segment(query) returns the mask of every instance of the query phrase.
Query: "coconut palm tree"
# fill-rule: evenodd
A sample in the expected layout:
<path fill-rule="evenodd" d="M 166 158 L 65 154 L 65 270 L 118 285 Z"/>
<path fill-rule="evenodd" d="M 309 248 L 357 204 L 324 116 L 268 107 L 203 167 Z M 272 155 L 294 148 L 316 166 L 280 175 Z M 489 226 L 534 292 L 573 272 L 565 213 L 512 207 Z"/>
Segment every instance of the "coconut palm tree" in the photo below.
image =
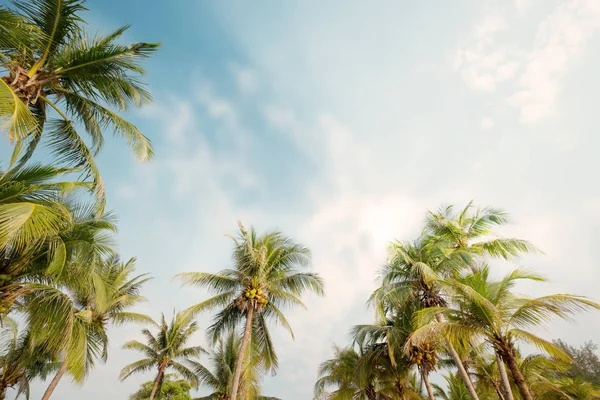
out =
<path fill-rule="evenodd" d="M 421 397 L 416 391 L 410 387 L 411 368 L 416 365 L 427 388 L 431 389 L 428 380 L 429 373 L 436 369 L 437 357 L 435 350 L 435 343 L 427 343 L 413 349 L 407 354 L 403 351 L 408 339 L 415 328 L 412 316 L 418 308 L 418 304 L 413 302 L 407 302 L 391 308 L 385 314 L 385 318 L 378 317 L 379 321 L 375 324 L 357 325 L 350 331 L 354 341 L 361 347 L 370 349 L 361 359 L 361 367 L 374 371 L 380 370 L 378 379 L 382 387 L 387 386 L 391 389 L 382 389 L 382 391 L 394 396 L 407 399 Z"/>
<path fill-rule="evenodd" d="M 420 308 L 443 306 L 446 302 L 444 295 L 436 281 L 443 277 L 453 276 L 467 267 L 463 255 L 456 251 L 449 240 L 425 233 L 413 242 L 395 242 L 390 245 L 390 251 L 389 261 L 380 272 L 382 279 L 382 286 L 375 291 L 371 297 L 370 302 L 374 304 L 379 314 L 386 308 L 402 307 L 413 304 Z M 469 376 L 457 351 L 452 343 L 445 341 L 444 346 L 453 359 L 458 370 L 473 400 L 477 400 L 478 396 Z M 430 397 L 434 391 L 429 390 Z M 427 381 L 427 375 L 422 378 Z M 436 314 L 435 318 L 442 318 Z"/>
<path fill-rule="evenodd" d="M 43 400 L 49 399 L 65 372 L 69 371 L 76 380 L 82 380 L 89 372 L 94 365 L 95 359 L 99 357 L 103 361 L 107 360 L 108 336 L 108 323 L 118 325 L 129 322 L 137 322 L 142 323 L 153 322 L 150 317 L 127 310 L 138 304 L 147 300 L 139 294 L 143 284 L 150 279 L 146 274 L 134 276 L 135 271 L 134 258 L 123 264 L 116 255 L 107 260 L 99 262 L 89 278 L 89 284 L 80 289 L 76 288 L 68 296 L 73 299 L 73 312 L 75 321 L 85 318 L 84 322 L 74 324 L 72 328 L 67 325 L 66 330 L 67 340 L 62 350 L 63 359 L 57 372 L 43 396 Z"/>
<path fill-rule="evenodd" d="M 30 275 L 35 260 L 41 258 L 50 259 L 53 255 L 48 252 L 49 246 L 74 220 L 67 206 L 59 200 L 59 196 L 63 196 L 81 184 L 74 182 L 61 182 L 57 180 L 70 170 L 36 164 L 17 169 L 15 168 L 4 171 L 0 170 L 0 317 L 14 308 L 15 300 L 25 293 L 24 277 Z M 52 264 L 47 262 L 46 267 Z"/>
<path fill-rule="evenodd" d="M 277 366 L 277 359 L 267 325 L 267 320 L 274 320 L 287 328 L 293 338 L 293 332 L 280 307 L 285 306 L 305 306 L 299 296 L 305 291 L 310 290 L 323 296 L 323 282 L 317 274 L 300 271 L 310 265 L 309 249 L 296 243 L 279 232 L 270 232 L 260 235 L 252 228 L 248 231 L 239 223 L 240 231 L 238 238 L 234 238 L 233 269 L 226 269 L 217 273 L 193 272 L 179 274 L 175 277 L 186 284 L 209 289 L 218 294 L 192 307 L 187 311 L 193 314 L 210 309 L 221 309 L 208 330 L 214 344 L 224 331 L 233 329 L 243 322 L 245 326 L 242 340 L 235 367 L 231 392 L 231 400 L 237 399 L 247 349 L 252 339 L 258 345 L 265 368 L 274 370 Z"/>
<path fill-rule="evenodd" d="M 7 389 L 15 389 L 17 397 L 22 394 L 29 399 L 29 382 L 35 378 L 46 379 L 47 375 L 56 369 L 56 363 L 54 363 L 53 355 L 44 350 L 43 348 L 31 346 L 31 337 L 28 331 L 20 333 L 17 324 L 8 319 L 4 321 L 4 329 L 1 330 L 2 336 L 2 340 L 0 343 L 0 400 L 5 400 Z"/>
<path fill-rule="evenodd" d="M 83 29 L 85 23 L 80 14 L 85 10 L 84 0 L 17 0 L 13 10 L 0 8 L 0 32 L 4 38 L 0 42 L 0 74 L 5 73 L 0 80 L 0 118 L 8 120 L 7 132 L 10 140 L 15 144 L 13 162 L 21 156 L 20 165 L 28 160 L 42 137 L 46 137 L 50 149 L 59 163 L 81 167 L 86 175 L 92 178 L 95 190 L 100 200 L 104 200 L 104 187 L 93 156 L 103 147 L 103 131 L 110 130 L 127 141 L 141 160 L 150 159 L 153 155 L 150 141 L 134 126 L 116 113 L 149 102 L 152 98 L 140 78 L 145 72 L 140 62 L 151 55 L 159 45 L 151 43 L 118 44 L 118 40 L 128 27 L 124 26 L 106 35 L 89 36 Z M 93 141 L 90 149 L 76 129 L 80 124 Z"/>
<path fill-rule="evenodd" d="M 378 389 L 379 389 L 375 369 L 365 368 L 361 377 L 358 370 L 360 360 L 367 350 L 359 347 L 358 351 L 353 347 L 342 348 L 334 346 L 334 357 L 325 361 L 320 365 L 318 374 L 319 378 L 314 387 L 314 393 L 315 399 L 324 400 L 341 400 L 346 399 L 369 400 L 376 400 L 379 396 Z"/>
<path fill-rule="evenodd" d="M 219 340 L 211 357 L 212 371 L 203 365 L 197 365 L 194 371 L 199 378 L 200 385 L 206 386 L 210 389 L 211 393 L 207 396 L 196 398 L 196 400 L 229 400 L 231 397 L 230 393 L 233 379 L 233 373 L 241 343 L 240 339 L 234 332 L 230 332 L 224 338 Z M 240 382 L 239 397 L 243 397 L 247 400 L 280 400 L 274 397 L 269 397 L 260 395 L 260 375 L 264 372 L 260 360 L 260 355 L 255 351 L 249 351 L 247 357 L 252 358 L 245 363 L 246 369 L 243 373 Z"/>
<path fill-rule="evenodd" d="M 444 376 L 447 385 L 446 389 L 439 385 L 435 384 L 432 385 L 434 389 L 434 393 L 437 398 L 445 400 L 470 400 L 470 395 L 464 383 L 464 382 L 458 374 L 452 374 Z"/>
<path fill-rule="evenodd" d="M 57 232 L 35 243 L 30 243 L 21 249 L 14 245 L 8 246 L 0 252 L 3 257 L 2 270 L 4 277 L 3 284 L 0 288 L 0 298 L 10 313 L 12 309 L 25 313 L 30 324 L 40 323 L 40 330 L 29 329 L 35 340 L 39 339 L 56 350 L 64 344 L 63 336 L 66 322 L 73 308 L 72 298 L 63 293 L 63 289 L 82 291 L 89 288 L 89 278 L 100 260 L 114 255 L 112 235 L 116 230 L 113 217 L 109 214 L 99 216 L 94 210 L 94 206 L 74 203 L 61 202 L 60 206 L 66 210 L 68 218 L 60 223 Z"/>
<path fill-rule="evenodd" d="M 394 357 L 390 357 L 390 346 L 386 343 L 378 343 L 368 346 L 367 350 L 358 361 L 357 370 L 359 382 L 367 381 L 375 376 L 377 383 L 379 397 L 383 400 L 399 399 L 404 400 L 422 400 L 423 397 L 417 383 L 416 375 L 413 370 L 413 363 L 409 358 L 400 353 Z"/>
<path fill-rule="evenodd" d="M 501 281 L 489 281 L 489 267 L 482 267 L 471 274 L 453 279 L 447 279 L 442 282 L 453 293 L 451 305 L 425 309 L 417 312 L 417 320 L 430 321 L 414 332 L 411 337 L 411 341 L 418 343 L 423 340 L 431 340 L 433 336 L 449 338 L 453 341 L 480 338 L 486 340 L 493 348 L 499 359 L 507 365 L 523 400 L 533 400 L 531 392 L 518 363 L 516 341 L 523 341 L 533 345 L 555 357 L 568 360 L 568 356 L 556 346 L 526 330 L 541 325 L 553 316 L 565 318 L 589 308 L 600 309 L 600 305 L 582 297 L 566 294 L 557 294 L 534 298 L 518 296 L 511 292 L 518 280 L 545 281 L 540 276 L 518 269 L 507 275 Z M 445 317 L 445 321 L 435 321 L 431 316 L 440 314 Z"/>
<path fill-rule="evenodd" d="M 136 340 L 128 341 L 122 348 L 139 351 L 144 354 L 144 358 L 128 365 L 123 368 L 120 375 L 120 380 L 124 380 L 136 373 L 146 372 L 156 368 L 157 372 L 149 400 L 153 400 L 161 384 L 166 371 L 172 369 L 184 378 L 195 388 L 198 384 L 198 378 L 192 370 L 198 365 L 196 360 L 204 350 L 199 346 L 187 346 L 190 339 L 198 330 L 197 323 L 193 321 L 193 315 L 189 313 L 176 313 L 169 323 L 162 314 L 160 325 L 156 324 L 159 330 L 155 335 L 147 329 L 141 330 L 146 340 L 146 344 Z"/>

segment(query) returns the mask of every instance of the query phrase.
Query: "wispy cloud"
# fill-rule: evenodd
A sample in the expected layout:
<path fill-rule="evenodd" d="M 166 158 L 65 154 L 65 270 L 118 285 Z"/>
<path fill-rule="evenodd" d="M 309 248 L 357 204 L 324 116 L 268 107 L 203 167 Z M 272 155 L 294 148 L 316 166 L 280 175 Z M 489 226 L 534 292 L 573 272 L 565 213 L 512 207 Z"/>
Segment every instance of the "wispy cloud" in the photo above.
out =
<path fill-rule="evenodd" d="M 534 123 L 550 116 L 555 112 L 565 77 L 576 63 L 587 44 L 600 27 L 600 4 L 594 0 L 577 0 L 562 2 L 538 23 L 532 47 L 527 46 L 522 37 L 511 34 L 516 16 L 530 7 L 532 2 L 520 0 L 515 3 L 517 14 L 513 11 L 488 11 L 484 16 L 482 22 L 473 29 L 472 36 L 465 45 L 458 50 L 455 68 L 468 86 L 477 91 L 493 93 L 503 87 L 503 93 L 509 93 L 505 98 L 506 103 L 518 110 L 522 123 Z"/>

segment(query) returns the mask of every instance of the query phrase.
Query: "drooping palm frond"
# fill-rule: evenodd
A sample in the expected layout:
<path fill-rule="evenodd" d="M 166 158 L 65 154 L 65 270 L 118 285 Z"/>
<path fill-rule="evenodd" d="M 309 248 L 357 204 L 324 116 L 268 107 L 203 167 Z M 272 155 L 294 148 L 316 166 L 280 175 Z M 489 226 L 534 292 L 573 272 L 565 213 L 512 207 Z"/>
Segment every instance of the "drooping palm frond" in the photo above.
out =
<path fill-rule="evenodd" d="M 568 318 L 577 313 L 591 309 L 600 309 L 600 305 L 584 297 L 565 294 L 556 294 L 533 299 L 518 299 L 516 305 L 517 307 L 507 323 L 511 326 L 522 327 L 530 327 L 535 326 L 547 321 L 550 318 L 555 316 L 563 319 Z"/>
<path fill-rule="evenodd" d="M 20 0 L 14 3 L 18 10 L 25 16 L 27 20 L 38 28 L 44 35 L 44 39 L 43 48 L 35 50 L 41 50 L 42 54 L 31 68 L 31 75 L 35 74 L 38 70 L 46 65 L 46 63 L 54 57 L 59 46 L 64 45 L 74 36 L 83 20 L 77 15 L 81 11 L 86 9 L 83 6 L 83 0 L 32 0 L 24 1 Z"/>
<path fill-rule="evenodd" d="M 24 140 L 30 133 L 39 129 L 37 120 L 31 111 L 27 106 L 13 91 L 4 79 L 0 79 L 0 130 L 8 131 L 8 135 L 11 142 L 18 142 Z"/>
<path fill-rule="evenodd" d="M 81 14 L 85 9 L 82 0 L 19 0 L 14 2 L 14 11 L 0 7 L 0 68 L 8 73 L 0 79 L 0 129 L 7 132 L 10 139 L 15 145 L 12 163 L 22 165 L 29 159 L 43 138 L 47 138 L 57 162 L 81 166 L 82 171 L 92 177 L 98 198 L 103 199 L 103 184 L 93 158 L 103 145 L 103 132 L 112 130 L 116 136 L 123 138 L 133 150 L 139 160 L 148 160 L 154 157 L 151 142 L 136 127 L 115 112 L 148 103 L 152 98 L 141 77 L 146 73 L 141 63 L 156 51 L 158 44 L 141 42 L 124 45 L 118 42 L 128 27 L 124 26 L 110 33 L 91 37 L 85 33 Z M 76 132 L 75 124 L 81 124 L 92 140 L 92 145 L 89 149 L 83 138 Z M 61 118 L 54 120 L 54 115 L 45 113 L 47 105 Z"/>

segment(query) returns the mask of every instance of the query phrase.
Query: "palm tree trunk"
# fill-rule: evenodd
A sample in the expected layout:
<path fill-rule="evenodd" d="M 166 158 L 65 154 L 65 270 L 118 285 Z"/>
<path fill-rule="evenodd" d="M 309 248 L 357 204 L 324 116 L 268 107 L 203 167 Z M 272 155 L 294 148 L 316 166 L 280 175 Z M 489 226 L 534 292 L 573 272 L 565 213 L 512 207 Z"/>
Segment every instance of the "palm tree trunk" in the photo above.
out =
<path fill-rule="evenodd" d="M 6 397 L 7 386 L 3 383 L 5 382 L 0 382 L 0 400 L 4 400 Z"/>
<path fill-rule="evenodd" d="M 523 375 L 520 370 L 513 352 L 509 347 L 507 350 L 503 349 L 502 355 L 504 360 L 507 364 L 512 374 L 514 381 L 518 388 L 520 393 L 523 400 L 534 400 L 530 392 Z"/>
<path fill-rule="evenodd" d="M 450 342 L 450 341 L 446 339 L 446 346 L 458 369 L 458 371 L 469 393 L 472 400 L 479 400 L 479 398 L 472 381 L 469 375 L 464 367 L 463 363 L 459 355 L 456 350 Z M 442 322 L 442 318 L 440 314 L 436 315 L 436 319 L 438 322 Z"/>
<path fill-rule="evenodd" d="M 503 361 L 500 356 L 496 350 L 496 357 L 499 373 L 501 380 L 503 388 L 504 394 L 504 400 L 514 400 L 509 380 L 505 366 Z"/>
<path fill-rule="evenodd" d="M 161 365 L 159 368 L 157 375 L 154 381 L 153 388 L 150 395 L 149 400 L 153 400 L 155 396 L 161 381 L 163 375 L 166 368 L 166 365 Z"/>
<path fill-rule="evenodd" d="M 234 372 L 231 391 L 231 400 L 235 400 L 237 399 L 241 376 L 243 368 L 243 363 L 246 350 L 250 340 L 252 324 L 253 320 L 254 310 L 251 306 L 246 315 L 246 322 L 244 334 L 236 362 Z"/>
<path fill-rule="evenodd" d="M 59 369 L 46 390 L 41 399 L 42 400 L 48 400 L 52 394 L 62 377 L 66 371 L 68 366 L 67 363 L 67 359 L 65 355 L 65 358 L 62 363 Z"/>
<path fill-rule="evenodd" d="M 428 374 L 426 373 L 422 373 L 422 379 L 424 383 L 430 400 L 435 400 L 434 394 L 430 383 L 429 380 Z"/>

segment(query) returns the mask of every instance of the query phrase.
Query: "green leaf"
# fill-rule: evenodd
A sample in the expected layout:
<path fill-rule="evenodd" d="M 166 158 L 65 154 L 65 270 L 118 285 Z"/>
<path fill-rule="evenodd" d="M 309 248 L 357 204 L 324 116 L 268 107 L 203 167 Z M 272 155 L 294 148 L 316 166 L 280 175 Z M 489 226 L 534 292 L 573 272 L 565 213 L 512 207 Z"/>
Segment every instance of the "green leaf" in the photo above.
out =
<path fill-rule="evenodd" d="M 0 130 L 6 131 L 11 142 L 19 142 L 27 138 L 30 133 L 35 131 L 39 128 L 37 120 L 27 106 L 16 94 L 4 80 L 0 78 Z"/>

